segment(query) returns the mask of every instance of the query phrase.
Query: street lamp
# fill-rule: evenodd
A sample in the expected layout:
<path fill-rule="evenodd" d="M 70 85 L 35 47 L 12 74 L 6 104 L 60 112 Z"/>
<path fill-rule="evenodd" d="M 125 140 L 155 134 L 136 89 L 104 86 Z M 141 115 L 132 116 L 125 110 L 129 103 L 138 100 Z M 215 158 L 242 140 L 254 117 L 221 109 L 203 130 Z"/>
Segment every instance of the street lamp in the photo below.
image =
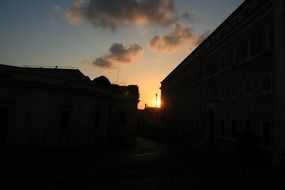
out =
<path fill-rule="evenodd" d="M 158 94 L 156 92 L 156 108 L 158 108 L 158 99 L 157 98 Z"/>

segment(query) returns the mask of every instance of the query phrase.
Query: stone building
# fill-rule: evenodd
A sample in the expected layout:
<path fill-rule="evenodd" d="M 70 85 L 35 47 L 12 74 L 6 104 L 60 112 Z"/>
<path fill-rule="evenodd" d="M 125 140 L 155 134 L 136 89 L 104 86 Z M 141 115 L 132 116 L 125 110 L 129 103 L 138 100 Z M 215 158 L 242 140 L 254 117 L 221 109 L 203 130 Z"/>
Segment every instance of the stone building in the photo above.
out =
<path fill-rule="evenodd" d="M 138 87 L 134 85 L 126 86 L 119 86 L 110 83 L 108 79 L 103 76 L 92 80 L 82 74 L 79 70 L 75 69 L 45 68 L 35 68 L 19 67 L 4 65 L 0 65 L 0 136 L 0 141 L 1 145 L 40 145 L 93 146 L 111 144 L 131 144 L 135 143 L 135 136 L 134 131 L 137 123 L 136 114 L 138 99 L 139 98 Z"/>
<path fill-rule="evenodd" d="M 161 82 L 161 90 L 163 105 L 163 127 L 170 132 L 175 131 L 179 139 L 183 139 L 197 145 L 215 148 L 233 158 L 238 158 L 244 156 L 250 157 L 250 154 L 257 153 L 251 158 L 267 161 L 276 166 L 284 165 L 285 141 L 285 63 L 284 57 L 285 33 L 284 29 L 285 21 L 285 2 L 281 0 L 246 0 L 214 31 Z"/>

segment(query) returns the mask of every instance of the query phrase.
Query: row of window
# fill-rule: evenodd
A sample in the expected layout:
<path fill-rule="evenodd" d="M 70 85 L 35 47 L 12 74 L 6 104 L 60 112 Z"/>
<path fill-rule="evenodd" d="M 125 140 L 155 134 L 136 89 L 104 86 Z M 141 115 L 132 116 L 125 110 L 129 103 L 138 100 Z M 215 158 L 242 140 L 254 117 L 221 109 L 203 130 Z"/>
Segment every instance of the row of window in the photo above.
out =
<path fill-rule="evenodd" d="M 247 80 L 244 82 L 240 83 L 236 83 L 230 86 L 223 86 L 219 89 L 218 90 L 219 96 L 221 100 L 226 100 L 224 99 L 230 98 L 234 99 L 240 97 L 248 97 L 254 95 L 254 90 L 259 88 L 259 92 L 262 94 L 268 94 L 272 93 L 273 89 L 272 76 L 271 74 L 267 74 L 262 76 L 258 83 L 256 83 L 252 80 L 251 79 Z M 181 83 L 175 88 L 177 89 L 170 91 L 164 93 L 170 95 L 178 90 L 181 91 L 183 90 L 183 88 L 187 88 L 187 84 L 186 86 L 185 83 Z M 195 88 L 192 88 L 190 95 L 191 96 L 195 94 Z M 177 96 L 177 93 L 173 95 Z"/>
<path fill-rule="evenodd" d="M 206 62 L 200 63 L 202 67 L 201 72 L 195 71 L 198 73 L 191 73 L 191 75 L 196 75 L 199 77 L 193 77 L 194 81 L 190 81 L 195 83 L 202 79 L 206 78 L 213 74 L 217 73 L 226 69 L 232 66 L 236 63 L 240 63 L 244 62 L 253 57 L 260 55 L 274 47 L 274 26 L 271 22 L 265 27 L 255 30 L 255 26 L 251 27 L 254 31 L 249 31 L 245 32 L 238 38 L 227 47 L 224 48 L 217 51 L 214 56 L 207 59 Z M 227 41 L 230 34 L 234 27 L 237 27 L 240 22 L 244 22 L 249 16 L 253 12 L 259 9 L 260 5 L 264 5 L 261 0 L 254 1 L 250 1 L 247 6 L 231 19 L 228 23 L 224 23 L 222 28 L 210 37 L 195 50 L 192 54 L 183 65 L 187 65 L 185 63 L 191 63 L 196 61 L 199 57 L 204 56 L 207 54 L 208 49 L 215 44 L 221 44 L 220 40 Z M 179 66 L 178 71 L 184 70 L 187 68 Z M 270 22 L 265 17 L 264 22 Z"/>
<path fill-rule="evenodd" d="M 69 128 L 70 122 L 70 110 L 68 109 L 62 109 L 60 113 L 60 129 L 63 130 L 67 130 Z M 96 110 L 95 110 L 93 114 L 94 121 L 93 124 L 94 129 L 100 129 L 101 125 L 102 115 L 100 111 Z M 127 123 L 127 114 L 124 112 L 120 112 L 118 115 L 118 125 L 121 126 L 126 125 Z"/>
<path fill-rule="evenodd" d="M 252 80 L 247 80 L 243 82 L 236 83 L 230 86 L 223 86 L 218 89 L 217 90 L 217 94 L 220 99 L 221 100 L 234 99 L 244 97 L 249 97 L 254 95 L 255 94 L 260 94 L 264 95 L 267 94 L 271 94 L 273 91 L 272 75 L 271 74 L 267 74 L 267 75 L 262 76 L 260 80 L 256 83 Z M 169 90 L 164 93 L 168 95 L 167 97 L 174 101 L 174 97 L 178 98 L 179 100 L 179 95 L 183 95 L 183 93 L 178 94 L 174 92 L 180 91 L 180 92 L 189 87 L 183 83 L 182 83 L 177 86 L 176 86 L 175 90 Z M 193 98 L 195 99 L 200 97 L 199 94 L 194 85 L 191 89 L 190 93 L 187 94 L 188 98 Z M 164 97 L 164 103 L 168 102 L 167 101 L 166 97 Z M 212 91 L 216 91 L 215 87 L 213 87 Z"/>
<path fill-rule="evenodd" d="M 249 96 L 253 95 L 254 91 L 254 85 L 255 85 L 252 80 L 246 80 L 242 85 L 236 84 L 232 85 L 230 88 L 230 97 L 232 98 L 236 98 L 242 95 L 246 97 Z M 268 75 L 264 75 L 261 79 L 260 90 L 262 94 L 272 93 L 272 75 L 270 74 L 266 74 Z M 220 91 L 221 100 L 222 99 L 226 99 L 227 97 L 227 87 L 222 87 Z"/>
<path fill-rule="evenodd" d="M 251 120 L 245 120 L 244 123 L 244 128 L 242 129 L 238 128 L 238 121 L 236 120 L 232 120 L 228 123 L 230 123 L 230 134 L 226 133 L 226 122 L 223 118 L 220 122 L 220 130 L 219 130 L 221 138 L 222 137 L 230 137 L 228 138 L 236 139 L 237 135 L 240 133 L 244 133 L 249 134 L 253 133 L 253 128 L 252 130 L 253 125 L 253 121 Z M 267 120 L 265 120 L 261 122 L 261 128 L 259 136 L 260 136 L 261 144 L 262 146 L 267 147 L 271 147 L 272 141 L 272 122 Z"/>
<path fill-rule="evenodd" d="M 189 74 L 188 72 L 187 80 L 191 83 L 196 83 L 203 79 L 204 79 L 214 74 L 218 73 L 235 65 L 236 64 L 244 63 L 246 61 L 256 56 L 260 55 L 274 47 L 274 38 L 273 25 L 265 28 L 259 31 L 255 34 L 246 35 L 239 39 L 237 43 L 232 47 L 227 48 L 227 50 L 224 50 L 217 54 L 213 57 L 207 59 L 210 61 L 200 63 L 201 69 L 201 73 L 199 70 L 193 71 Z M 176 83 L 181 84 L 181 81 Z"/>
<path fill-rule="evenodd" d="M 252 13 L 256 11 L 260 6 L 261 4 L 262 6 L 266 3 L 260 3 L 264 1 L 258 0 L 254 0 L 256 1 L 249 1 L 247 7 L 240 11 L 240 13 L 231 18 L 232 19 L 228 22 L 227 23 L 223 23 L 223 27 L 221 27 L 211 39 L 207 39 L 201 46 L 201 47 L 194 52 L 193 56 L 191 56 L 189 61 L 191 62 L 202 54 L 202 52 L 203 52 L 213 44 L 217 44 L 223 38 L 227 37 L 227 33 L 228 34 L 242 22 L 246 22 L 244 21 L 249 18 L 250 13 Z M 263 36 L 262 35 L 258 36 L 262 39 Z"/>
<path fill-rule="evenodd" d="M 237 64 L 242 63 L 250 59 L 251 58 L 261 54 L 266 51 L 273 48 L 274 44 L 273 33 L 273 27 L 271 26 L 260 31 L 256 34 L 247 36 L 239 40 L 235 47 L 229 48 L 228 49 L 223 51 L 218 55 L 217 54 L 215 58 L 211 58 L 209 62 L 205 63 L 204 64 L 201 74 L 201 78 L 203 79 L 208 77 L 213 74 L 217 73 L 226 69 L 232 66 L 237 63 Z"/>
<path fill-rule="evenodd" d="M 70 124 L 70 114 L 71 110 L 69 109 L 62 109 L 60 113 L 60 129 L 63 130 L 63 131 L 68 129 Z M 93 124 L 95 129 L 99 129 L 101 125 L 101 112 L 96 110 L 95 109 L 93 116 L 94 120 Z"/>

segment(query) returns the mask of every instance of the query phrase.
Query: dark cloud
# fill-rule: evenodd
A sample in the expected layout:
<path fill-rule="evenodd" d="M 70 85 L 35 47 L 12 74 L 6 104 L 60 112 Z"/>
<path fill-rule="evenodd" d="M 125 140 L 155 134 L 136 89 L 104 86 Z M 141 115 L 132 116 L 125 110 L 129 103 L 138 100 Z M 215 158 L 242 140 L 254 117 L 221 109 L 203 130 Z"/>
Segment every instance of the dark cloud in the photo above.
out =
<path fill-rule="evenodd" d="M 103 68 L 113 68 L 113 63 L 112 65 L 111 61 L 108 60 L 108 57 L 101 57 L 97 58 L 91 63 L 98 67 Z"/>
<path fill-rule="evenodd" d="M 191 24 L 195 21 L 196 18 L 195 17 L 194 11 L 189 11 L 185 12 L 185 13 L 181 15 L 181 19 L 186 22 L 188 23 L 192 23 Z"/>
<path fill-rule="evenodd" d="M 121 0 L 123 1 L 115 0 L 74 0 L 71 7 L 66 12 L 66 16 L 68 20 L 71 24 L 77 24 L 83 21 L 87 21 L 91 23 L 95 26 L 98 26 L 109 29 L 114 30 L 118 27 L 121 26 L 136 24 L 153 24 L 157 25 L 166 26 L 171 24 L 175 22 L 177 16 L 176 11 L 175 0 Z"/>
<path fill-rule="evenodd" d="M 123 45 L 119 43 L 116 43 L 112 45 L 109 50 L 110 52 L 109 56 L 108 54 L 108 59 L 115 61 L 118 61 L 124 63 L 128 63 L 132 61 L 132 59 L 136 57 L 139 53 L 143 51 L 143 48 L 136 44 L 131 45 L 127 48 Z"/>
<path fill-rule="evenodd" d="M 197 39 L 197 35 L 194 33 L 192 28 L 188 26 L 183 25 L 183 24 L 178 23 L 176 24 L 175 25 L 174 30 L 168 34 L 163 36 L 159 36 L 157 35 L 153 37 L 150 41 L 149 46 L 152 50 L 164 52 L 169 52 L 178 50 L 183 47 L 186 43 L 192 43 Z"/>
<path fill-rule="evenodd" d="M 122 44 L 118 43 L 114 43 L 111 47 L 110 46 L 109 53 L 103 56 L 97 58 L 93 61 L 87 60 L 83 60 L 82 63 L 90 63 L 94 65 L 95 66 L 102 68 L 114 68 L 116 63 L 123 63 L 127 64 L 130 63 L 136 58 L 143 52 L 143 48 L 136 44 L 133 44 L 127 47 Z"/>
<path fill-rule="evenodd" d="M 168 34 L 163 36 L 159 36 L 157 35 L 152 38 L 149 43 L 149 46 L 152 50 L 160 52 L 170 52 L 177 51 L 185 47 L 185 46 L 190 47 L 188 46 L 194 45 L 195 46 L 199 44 L 205 39 L 208 34 L 208 32 L 200 36 L 196 33 L 194 31 L 192 27 L 184 25 L 185 24 L 180 23 L 176 23 L 174 27 L 174 30 Z"/>

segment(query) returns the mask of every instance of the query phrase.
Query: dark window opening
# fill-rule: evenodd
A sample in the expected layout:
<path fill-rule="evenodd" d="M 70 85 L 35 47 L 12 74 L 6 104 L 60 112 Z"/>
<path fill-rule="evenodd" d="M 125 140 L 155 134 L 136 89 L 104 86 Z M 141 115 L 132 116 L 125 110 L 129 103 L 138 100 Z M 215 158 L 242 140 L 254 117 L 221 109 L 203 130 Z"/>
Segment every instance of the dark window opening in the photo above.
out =
<path fill-rule="evenodd" d="M 259 32 L 257 36 L 256 45 L 256 53 L 261 53 L 266 50 L 273 47 L 274 46 L 273 31 L 273 27 L 271 26 L 269 27 L 264 29 Z"/>
<path fill-rule="evenodd" d="M 94 116 L 94 127 L 95 129 L 99 129 L 101 124 L 101 113 L 97 111 L 95 111 Z"/>
<path fill-rule="evenodd" d="M 262 30 L 259 35 L 260 40 L 259 43 L 259 47 L 258 52 L 264 51 L 268 46 L 267 35 L 267 30 Z"/>
<path fill-rule="evenodd" d="M 245 132 L 247 133 L 251 133 L 251 120 L 246 120 L 245 123 Z"/>
<path fill-rule="evenodd" d="M 216 121 L 215 117 L 215 114 L 213 110 L 209 110 L 211 111 L 208 111 L 207 116 L 207 122 L 206 120 L 207 125 L 209 128 L 209 140 L 210 144 L 214 144 L 215 142 L 215 119 Z"/>
<path fill-rule="evenodd" d="M 221 55 L 221 70 L 227 69 L 226 68 L 226 57 L 225 53 Z"/>
<path fill-rule="evenodd" d="M 3 144 L 5 144 L 7 139 L 8 128 L 9 122 L 9 109 L 7 108 L 0 108 L 0 145 Z"/>
<path fill-rule="evenodd" d="M 125 143 L 125 138 L 122 136 L 120 136 L 119 139 L 119 144 L 122 145 Z"/>
<path fill-rule="evenodd" d="M 220 131 L 220 136 L 225 136 L 225 121 L 223 120 L 221 120 Z"/>
<path fill-rule="evenodd" d="M 126 113 L 119 113 L 119 125 L 126 125 L 127 121 L 127 117 Z"/>
<path fill-rule="evenodd" d="M 245 39 L 247 40 L 242 40 L 244 41 L 240 42 L 237 48 L 237 62 L 241 62 L 249 58 L 251 54 L 251 46 L 252 44 L 251 39 Z"/>
<path fill-rule="evenodd" d="M 271 92 L 272 88 L 272 80 L 271 75 L 268 75 L 262 78 L 262 92 Z"/>
<path fill-rule="evenodd" d="M 231 132 L 232 138 L 235 138 L 237 133 L 236 122 L 236 120 L 232 120 L 231 123 Z"/>
<path fill-rule="evenodd" d="M 210 64 L 211 68 L 211 74 L 214 74 L 218 72 L 217 63 L 215 59 L 213 57 L 212 61 L 213 60 Z"/>
<path fill-rule="evenodd" d="M 268 37 L 269 41 L 269 48 L 273 48 L 274 46 L 274 28 L 272 24 L 269 28 L 269 39 Z"/>
<path fill-rule="evenodd" d="M 244 88 L 245 92 L 245 95 L 248 96 L 252 94 L 252 82 L 251 81 L 247 81 L 245 84 Z"/>
<path fill-rule="evenodd" d="M 235 62 L 235 50 L 234 49 L 230 49 L 227 54 L 227 61 L 229 65 L 233 65 Z"/>
<path fill-rule="evenodd" d="M 237 85 L 233 85 L 231 89 L 231 97 L 233 98 L 237 97 Z"/>
<path fill-rule="evenodd" d="M 221 89 L 221 98 L 222 100 L 226 99 L 226 88 L 224 87 L 222 88 Z"/>
<path fill-rule="evenodd" d="M 62 130 L 66 130 L 67 129 L 69 125 L 69 121 L 70 115 L 69 110 L 62 110 L 60 116 L 60 127 Z"/>
<path fill-rule="evenodd" d="M 270 146 L 271 144 L 272 135 L 271 128 L 271 122 L 269 121 L 263 121 L 262 124 L 262 145 L 266 146 Z"/>

